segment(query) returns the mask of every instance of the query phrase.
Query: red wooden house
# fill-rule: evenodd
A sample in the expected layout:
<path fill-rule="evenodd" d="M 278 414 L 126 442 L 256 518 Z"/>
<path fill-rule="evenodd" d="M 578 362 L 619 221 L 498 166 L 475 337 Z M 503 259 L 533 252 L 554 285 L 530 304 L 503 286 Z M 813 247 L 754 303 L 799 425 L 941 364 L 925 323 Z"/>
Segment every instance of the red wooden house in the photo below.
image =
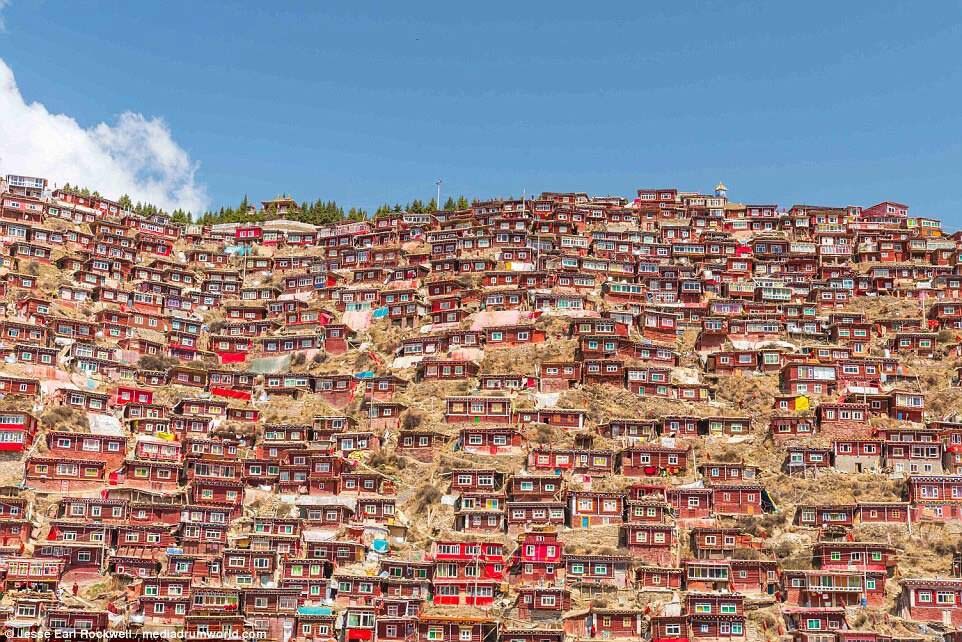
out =
<path fill-rule="evenodd" d="M 507 424 L 511 423 L 512 413 L 510 398 L 502 397 L 465 396 L 461 397 L 445 397 L 445 412 L 444 416 L 447 423 L 459 423 L 463 422 Z"/>
<path fill-rule="evenodd" d="M 437 642 L 497 642 L 498 634 L 498 626 L 496 620 L 491 616 L 453 615 L 433 615 L 423 615 L 418 618 L 416 640 L 431 640 Z"/>
<path fill-rule="evenodd" d="M 57 457 L 32 456 L 26 461 L 25 470 L 25 478 L 31 486 L 47 490 L 58 490 L 62 492 L 71 489 L 77 490 L 97 488 L 102 486 L 107 480 L 107 464 L 104 460 L 88 459 L 77 457 L 68 459 Z"/>
<path fill-rule="evenodd" d="M 897 553 L 895 547 L 888 544 L 877 542 L 864 542 L 843 540 L 839 541 L 826 540 L 815 543 L 812 547 L 812 556 L 815 566 L 822 569 L 835 570 L 865 569 L 875 571 L 890 571 L 897 566 Z"/>
<path fill-rule="evenodd" d="M 56 558 L 43 558 L 35 555 L 34 557 L 13 557 L 6 560 L 6 573 L 3 579 L 4 590 L 30 589 L 36 591 L 46 591 L 53 592 L 60 581 L 64 568 L 64 561 Z"/>
<path fill-rule="evenodd" d="M 524 444 L 523 435 L 513 426 L 474 425 L 461 428 L 459 432 L 459 441 L 462 449 L 466 452 L 477 454 L 504 455 L 517 452 Z"/>
<path fill-rule="evenodd" d="M 958 628 L 962 625 L 962 580 L 943 578 L 905 578 L 900 581 L 901 591 L 897 607 L 903 617 L 909 618 L 914 621 L 935 622 Z"/>
<path fill-rule="evenodd" d="M 785 569 L 782 574 L 782 589 L 787 603 L 799 606 L 853 606 L 864 603 L 873 609 L 884 600 L 886 572 L 882 571 L 865 571 L 857 570 L 833 571 L 824 569 L 807 571 Z"/>
<path fill-rule="evenodd" d="M 675 561 L 675 552 L 677 536 L 675 527 L 668 524 L 629 522 L 621 525 L 620 536 L 621 545 L 628 549 L 632 556 L 648 564 L 663 566 L 671 565 Z"/>
<path fill-rule="evenodd" d="M 431 555 L 435 562 L 432 586 L 435 604 L 444 605 L 491 605 L 500 590 L 500 582 L 506 577 L 507 563 L 503 544 L 481 540 L 438 540 L 433 543 Z"/>
<path fill-rule="evenodd" d="M 519 617 L 537 619 L 548 617 L 557 617 L 562 613 L 571 609 L 571 592 L 563 587 L 541 586 L 522 586 L 517 589 L 517 596 L 516 607 Z"/>
<path fill-rule="evenodd" d="M 586 611 L 574 611 L 566 615 L 563 619 L 564 630 L 567 635 L 580 639 L 640 639 L 643 633 L 644 611 L 638 608 L 601 608 L 592 606 Z"/>
<path fill-rule="evenodd" d="M 577 490 L 570 490 L 567 495 L 569 523 L 569 527 L 576 528 L 587 528 L 597 525 L 620 524 L 624 521 L 625 497 L 623 493 L 611 493 Z"/>
<path fill-rule="evenodd" d="M 827 528 L 832 527 L 851 528 L 855 523 L 855 515 L 858 507 L 853 504 L 836 504 L 814 505 L 803 504 L 797 506 L 793 524 L 813 528 Z"/>
<path fill-rule="evenodd" d="M 539 388 L 546 392 L 553 392 L 568 389 L 574 384 L 581 382 L 582 378 L 581 374 L 582 368 L 581 362 L 542 362 L 537 364 L 535 372 L 539 382 Z"/>
<path fill-rule="evenodd" d="M 675 568 L 656 566 L 638 566 L 635 570 L 635 576 L 634 580 L 635 586 L 638 590 L 647 591 L 676 591 L 682 589 L 682 570 L 679 568 Z"/>
<path fill-rule="evenodd" d="M 737 593 L 694 593 L 690 591 L 686 596 L 685 607 L 689 622 L 692 639 L 713 641 L 737 639 L 744 639 L 746 635 L 746 618 L 744 612 L 744 596 Z"/>
<path fill-rule="evenodd" d="M 558 537 L 558 531 L 551 527 L 544 527 L 528 530 L 518 536 L 518 547 L 515 552 L 512 562 L 511 572 L 513 581 L 522 584 L 553 583 L 560 577 L 559 571 L 563 565 L 564 544 Z"/>
<path fill-rule="evenodd" d="M 557 476 L 566 472 L 589 476 L 601 477 L 609 475 L 615 471 L 616 451 L 595 449 L 585 447 L 569 448 L 553 448 L 545 446 L 539 446 L 532 449 L 528 456 L 528 466 L 530 470 L 547 471 L 553 471 Z"/>
<path fill-rule="evenodd" d="M 630 583 L 630 575 L 631 559 L 628 555 L 614 554 L 610 555 L 578 554 L 565 553 L 565 583 L 570 586 L 587 587 L 592 586 L 622 588 Z"/>
<path fill-rule="evenodd" d="M 29 412 L 6 409 L 0 412 L 0 452 L 7 451 L 22 452 L 28 448 L 32 443 L 38 424 L 37 418 Z"/>
<path fill-rule="evenodd" d="M 687 470 L 690 447 L 673 447 L 650 444 L 637 444 L 624 449 L 619 456 L 619 466 L 623 475 L 631 477 L 646 476 L 653 476 L 667 474 L 673 475 L 682 474 Z"/>

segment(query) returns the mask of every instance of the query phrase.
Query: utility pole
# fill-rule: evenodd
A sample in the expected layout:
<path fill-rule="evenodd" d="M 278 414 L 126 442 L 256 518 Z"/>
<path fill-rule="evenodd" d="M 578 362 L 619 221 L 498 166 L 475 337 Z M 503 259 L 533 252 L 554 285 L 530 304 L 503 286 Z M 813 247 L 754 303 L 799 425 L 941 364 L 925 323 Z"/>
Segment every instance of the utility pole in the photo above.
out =
<path fill-rule="evenodd" d="M 435 183 L 437 188 L 436 207 L 436 211 L 441 211 L 441 186 L 443 181 L 439 178 Z"/>
<path fill-rule="evenodd" d="M 477 610 L 478 606 L 478 586 L 480 574 L 481 541 L 477 540 L 475 544 L 476 547 L 474 559 L 475 572 L 474 581 L 474 589 L 473 593 L 474 603 L 473 605 Z"/>
<path fill-rule="evenodd" d="M 541 250 L 540 237 L 540 233 L 537 229 L 537 222 L 533 215 L 530 220 L 530 225 L 531 233 L 535 239 L 536 258 L 534 266 L 534 271 L 537 272 L 540 268 L 540 254 Z M 521 208 L 522 216 L 525 216 L 526 212 L 526 188 L 522 189 Z"/>

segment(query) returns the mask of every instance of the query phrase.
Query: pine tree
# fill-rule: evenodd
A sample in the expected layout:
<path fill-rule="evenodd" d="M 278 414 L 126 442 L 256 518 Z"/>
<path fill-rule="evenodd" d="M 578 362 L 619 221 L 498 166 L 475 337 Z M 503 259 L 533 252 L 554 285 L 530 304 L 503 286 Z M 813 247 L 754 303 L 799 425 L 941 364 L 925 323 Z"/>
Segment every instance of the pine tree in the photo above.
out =
<path fill-rule="evenodd" d="M 449 196 L 446 201 L 444 205 L 444 210 L 449 211 L 454 210 L 457 206 L 453 198 Z"/>
<path fill-rule="evenodd" d="M 312 201 L 303 201 L 296 210 L 285 215 L 291 220 L 316 225 L 329 225 L 349 221 L 364 221 L 370 217 L 369 212 L 359 207 L 351 207 L 346 210 L 334 200 L 324 200 L 319 198 Z M 195 217 L 182 210 L 175 210 L 177 221 L 182 223 L 185 219 L 206 225 L 225 223 L 243 223 L 260 222 L 277 218 L 276 211 L 256 211 L 246 193 L 237 207 L 220 207 L 217 211 L 209 210 Z M 382 203 L 375 211 L 374 216 L 379 216 L 406 211 L 420 213 L 437 211 L 436 203 L 434 199 L 427 203 L 419 199 L 415 199 L 405 207 L 400 204 Z M 132 209 L 146 215 L 164 212 L 155 206 L 138 202 Z M 445 207 L 450 208 L 457 204 L 449 197 Z"/>

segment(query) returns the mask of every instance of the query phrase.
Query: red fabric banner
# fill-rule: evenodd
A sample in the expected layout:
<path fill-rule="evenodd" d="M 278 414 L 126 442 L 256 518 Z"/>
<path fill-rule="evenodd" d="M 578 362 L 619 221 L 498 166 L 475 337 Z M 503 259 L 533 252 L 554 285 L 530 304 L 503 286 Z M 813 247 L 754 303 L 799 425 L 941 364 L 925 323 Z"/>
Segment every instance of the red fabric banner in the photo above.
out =
<path fill-rule="evenodd" d="M 226 388 L 212 387 L 210 390 L 213 395 L 235 399 L 250 400 L 251 398 L 251 393 L 241 390 L 235 390 Z"/>
<path fill-rule="evenodd" d="M 246 359 L 246 352 L 219 352 L 218 355 L 222 364 L 231 363 L 235 363 L 244 362 Z"/>

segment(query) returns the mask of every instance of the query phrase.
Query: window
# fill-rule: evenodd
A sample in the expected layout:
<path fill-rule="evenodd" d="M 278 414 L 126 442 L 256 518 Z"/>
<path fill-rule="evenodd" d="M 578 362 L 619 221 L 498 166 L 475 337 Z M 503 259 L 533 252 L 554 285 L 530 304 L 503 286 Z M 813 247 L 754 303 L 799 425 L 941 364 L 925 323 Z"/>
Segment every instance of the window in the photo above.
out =
<path fill-rule="evenodd" d="M 78 466 L 75 464 L 57 464 L 57 475 L 73 476 L 77 475 L 78 471 Z M 46 471 L 46 467 L 44 464 L 44 472 Z M 38 472 L 40 472 L 39 467 L 38 465 Z"/>

